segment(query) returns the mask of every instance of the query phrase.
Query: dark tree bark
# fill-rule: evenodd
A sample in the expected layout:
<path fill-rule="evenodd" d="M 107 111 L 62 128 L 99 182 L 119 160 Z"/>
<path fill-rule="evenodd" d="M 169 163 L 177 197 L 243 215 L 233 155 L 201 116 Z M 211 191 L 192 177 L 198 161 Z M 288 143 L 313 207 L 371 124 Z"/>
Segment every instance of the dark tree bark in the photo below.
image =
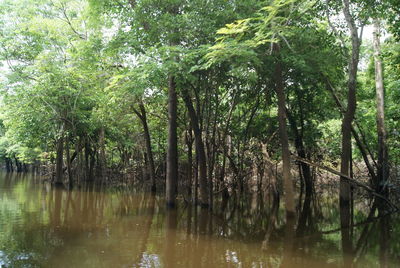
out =
<path fill-rule="evenodd" d="M 291 171 L 289 143 L 286 124 L 286 101 L 285 90 L 283 81 L 282 66 L 280 56 L 280 47 L 276 42 L 273 46 L 275 54 L 278 58 L 275 64 L 274 78 L 275 80 L 275 89 L 278 99 L 278 112 L 279 130 L 282 153 L 283 171 L 283 183 L 285 191 L 285 198 L 286 214 L 287 218 L 291 218 L 295 216 L 295 211 L 294 196 L 293 185 L 290 171 Z"/>
<path fill-rule="evenodd" d="M 88 181 L 91 179 L 90 172 L 90 158 L 91 150 L 90 145 L 88 141 L 88 137 L 85 137 L 85 156 L 84 154 L 85 159 L 84 163 L 85 163 L 84 169 L 85 175 L 85 180 Z"/>
<path fill-rule="evenodd" d="M 70 186 L 74 185 L 73 184 L 72 169 L 71 167 L 70 152 L 69 142 L 68 138 L 66 138 L 65 143 L 66 161 L 68 176 L 68 181 Z"/>
<path fill-rule="evenodd" d="M 62 136 L 58 139 L 56 147 L 56 165 L 55 184 L 58 185 L 62 185 L 63 183 L 63 161 L 64 143 L 64 137 Z"/>
<path fill-rule="evenodd" d="M 295 120 L 291 115 L 289 111 L 287 109 L 287 113 L 290 125 L 295 137 L 295 145 L 297 153 L 301 158 L 308 159 L 305 148 L 303 139 L 303 135 L 298 130 L 297 124 Z M 307 197 L 311 198 L 312 194 L 313 188 L 312 176 L 310 166 L 302 162 L 299 163 L 304 180 L 305 184 L 305 193 L 307 199 Z M 300 127 L 303 128 L 303 126 Z"/>
<path fill-rule="evenodd" d="M 6 165 L 6 171 L 8 172 L 12 172 L 13 170 L 12 162 L 10 158 L 6 157 L 5 159 Z"/>
<path fill-rule="evenodd" d="M 190 93 L 185 90 L 182 91 L 182 96 L 188 110 L 189 115 L 195 138 L 196 155 L 197 155 L 199 163 L 199 173 L 200 195 L 200 204 L 203 208 L 209 206 L 209 194 L 208 190 L 207 169 L 207 162 L 205 150 L 204 145 L 202 138 L 202 133 L 199 125 L 199 121 L 189 94 Z"/>
<path fill-rule="evenodd" d="M 139 106 L 139 112 L 138 110 L 134 108 L 135 113 L 141 121 L 142 123 L 144 134 L 146 149 L 146 153 L 148 164 L 148 169 L 150 176 L 151 188 L 151 192 L 156 192 L 156 187 L 155 168 L 154 159 L 152 150 L 150 133 L 147 122 L 147 115 L 145 107 L 142 101 L 140 101 Z"/>
<path fill-rule="evenodd" d="M 347 108 L 342 121 L 342 132 L 341 173 L 345 175 L 350 175 L 350 168 L 352 159 L 351 150 L 351 138 L 352 124 L 356 109 L 356 96 L 357 76 L 359 57 L 360 40 L 358 36 L 358 31 L 353 17 L 350 12 L 350 0 L 343 0 L 343 13 L 350 31 L 351 43 L 351 51 L 348 68 L 348 83 Z M 345 255 L 352 251 L 352 246 L 350 234 L 348 227 L 351 221 L 351 211 L 350 207 L 351 197 L 351 187 L 349 182 L 343 177 L 340 178 L 340 215 L 342 231 L 342 246 Z"/>
<path fill-rule="evenodd" d="M 192 149 L 193 145 L 192 128 L 190 123 L 187 131 L 186 132 L 186 136 L 185 136 L 188 153 L 187 155 L 188 159 L 187 179 L 188 183 L 188 191 L 187 193 L 190 200 L 192 195 L 193 174 L 193 160 Z"/>
<path fill-rule="evenodd" d="M 95 153 L 96 149 L 92 150 L 91 151 L 90 157 L 89 174 L 89 179 L 91 182 L 94 178 L 94 171 L 96 160 Z"/>
<path fill-rule="evenodd" d="M 16 156 L 14 156 L 14 157 L 16 168 L 17 173 L 19 173 L 23 171 L 22 167 L 22 163 L 20 162 Z"/>
<path fill-rule="evenodd" d="M 375 162 L 372 153 L 360 137 L 364 137 L 363 132 L 362 134 L 361 129 L 359 126 L 358 128 L 360 132 L 360 136 L 358 133 L 355 127 L 353 125 L 351 131 L 356 142 L 357 146 L 361 153 L 368 170 L 373 182 L 377 179 L 376 178 L 374 166 Z M 327 88 L 331 93 L 334 100 L 341 112 L 341 113 L 345 114 L 345 109 L 343 105 L 336 94 L 334 89 L 332 85 L 329 80 L 325 77 L 326 80 Z M 372 159 L 372 163 L 370 162 L 369 157 Z M 355 121 L 355 122 L 357 126 L 357 122 Z"/>
<path fill-rule="evenodd" d="M 168 113 L 169 117 L 168 128 L 168 145 L 167 154 L 166 189 L 166 200 L 167 206 L 172 207 L 176 206 L 177 185 L 178 177 L 178 154 L 177 139 L 178 141 L 177 132 L 177 100 L 176 85 L 174 76 L 170 75 L 169 77 L 168 94 Z"/>
<path fill-rule="evenodd" d="M 305 190 L 305 196 L 303 206 L 299 218 L 298 223 L 297 234 L 302 235 L 305 229 L 307 222 L 307 220 L 311 219 L 311 212 L 310 208 L 312 199 L 313 189 L 313 184 L 311 171 L 310 166 L 303 162 L 299 163 L 301 173 L 304 180 Z M 295 145 L 297 153 L 300 157 L 304 159 L 308 159 L 304 145 L 302 131 L 300 132 L 298 131 L 297 124 L 295 120 L 287 109 L 287 113 L 291 128 L 294 134 L 295 138 Z M 303 128 L 303 126 L 300 127 Z"/>
<path fill-rule="evenodd" d="M 99 136 L 99 159 L 100 171 L 102 180 L 104 180 L 106 177 L 106 162 L 105 143 L 105 129 L 103 125 L 100 129 Z"/>

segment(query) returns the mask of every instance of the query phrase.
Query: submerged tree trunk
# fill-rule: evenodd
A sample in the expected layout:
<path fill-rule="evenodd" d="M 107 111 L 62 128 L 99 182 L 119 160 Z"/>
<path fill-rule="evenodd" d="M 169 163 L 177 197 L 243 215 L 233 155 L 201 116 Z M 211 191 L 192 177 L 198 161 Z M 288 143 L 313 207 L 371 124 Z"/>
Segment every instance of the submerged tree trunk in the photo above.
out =
<path fill-rule="evenodd" d="M 207 174 L 207 162 L 204 144 L 202 137 L 201 129 L 200 129 L 198 117 L 194 109 L 193 104 L 190 98 L 189 93 L 185 90 L 182 91 L 183 98 L 186 105 L 191 122 L 192 128 L 194 132 L 195 140 L 196 156 L 197 154 L 199 165 L 199 173 L 200 195 L 200 204 L 203 208 L 209 206 L 209 196 Z"/>
<path fill-rule="evenodd" d="M 177 186 L 178 176 L 178 162 L 177 131 L 177 100 L 176 85 L 174 76 L 170 75 L 169 78 L 168 101 L 168 112 L 169 116 L 168 129 L 168 145 L 167 154 L 166 189 L 166 200 L 167 206 L 172 207 L 176 205 Z"/>
<path fill-rule="evenodd" d="M 341 173 L 345 175 L 350 175 L 350 166 L 352 159 L 351 150 L 352 124 L 356 109 L 356 97 L 357 75 L 359 59 L 359 52 L 360 42 L 356 25 L 350 11 L 350 4 L 349 0 L 343 0 L 343 11 L 351 36 L 351 53 L 349 61 L 348 82 L 347 108 L 342 121 L 342 132 Z M 351 250 L 352 246 L 350 234 L 348 227 L 349 227 L 351 220 L 351 211 L 350 207 L 351 195 L 351 187 L 349 182 L 343 177 L 340 178 L 340 215 L 342 231 L 342 245 L 344 254 L 348 254 Z"/>
<path fill-rule="evenodd" d="M 305 194 L 303 206 L 300 212 L 298 223 L 297 234 L 302 235 L 306 228 L 307 222 L 311 220 L 312 215 L 311 214 L 311 210 L 310 208 L 312 199 L 313 191 L 313 184 L 311 171 L 310 166 L 303 162 L 299 162 L 300 171 L 304 180 L 305 190 Z M 287 111 L 288 117 L 292 131 L 295 137 L 295 145 L 298 156 L 304 159 L 308 159 L 305 148 L 303 138 L 302 131 L 298 132 L 297 124 L 295 120 L 288 110 Z M 301 124 L 301 129 L 303 129 L 303 124 Z M 301 199 L 299 202 L 301 203 Z"/>
<path fill-rule="evenodd" d="M 275 55 L 278 57 L 275 67 L 274 77 L 275 79 L 275 89 L 278 99 L 278 112 L 279 130 L 282 153 L 283 170 L 282 171 L 284 190 L 285 188 L 285 198 L 286 214 L 287 218 L 291 218 L 295 216 L 295 211 L 294 196 L 293 185 L 291 175 L 290 153 L 289 148 L 289 143 L 286 124 L 286 101 L 285 90 L 283 81 L 282 66 L 280 56 L 280 49 L 279 44 L 275 43 L 274 46 Z"/>
<path fill-rule="evenodd" d="M 388 156 L 386 140 L 384 101 L 385 94 L 384 90 L 383 77 L 383 73 L 382 62 L 380 56 L 381 51 L 380 46 L 380 22 L 377 18 L 374 21 L 374 30 L 373 35 L 374 51 L 375 73 L 376 95 L 377 115 L 376 119 L 377 121 L 378 149 L 377 178 L 375 182 L 375 188 L 378 193 L 381 193 L 383 189 L 388 176 Z"/>

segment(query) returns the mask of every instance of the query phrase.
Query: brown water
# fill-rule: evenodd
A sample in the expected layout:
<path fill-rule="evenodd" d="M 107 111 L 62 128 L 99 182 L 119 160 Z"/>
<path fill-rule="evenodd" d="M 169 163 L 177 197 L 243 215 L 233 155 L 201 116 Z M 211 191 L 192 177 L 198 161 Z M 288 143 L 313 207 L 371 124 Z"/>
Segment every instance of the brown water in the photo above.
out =
<path fill-rule="evenodd" d="M 349 264 L 360 267 L 399 266 L 400 244 L 400 228 L 397 220 L 376 221 L 353 229 L 353 249 L 344 259 L 341 247 L 341 233 L 333 231 L 324 234 L 320 232 L 337 228 L 339 217 L 335 206 L 326 205 L 321 207 L 319 215 L 313 215 L 319 221 L 307 222 L 300 233 L 297 225 L 295 232 L 288 232 L 283 219 L 283 213 L 279 212 L 274 226 L 270 225 L 271 215 L 268 209 L 255 210 L 243 203 L 240 208 L 229 204 L 223 212 L 216 208 L 212 214 L 195 208 L 182 205 L 175 211 L 166 211 L 162 197 L 153 197 L 148 194 L 129 191 L 102 191 L 93 187 L 69 191 L 65 189 L 55 189 L 41 182 L 39 178 L 32 175 L 7 175 L 0 172 L 0 267 L 310 267 L 342 267 L 346 258 Z M 361 221 L 363 217 L 361 213 L 354 216 Z"/>

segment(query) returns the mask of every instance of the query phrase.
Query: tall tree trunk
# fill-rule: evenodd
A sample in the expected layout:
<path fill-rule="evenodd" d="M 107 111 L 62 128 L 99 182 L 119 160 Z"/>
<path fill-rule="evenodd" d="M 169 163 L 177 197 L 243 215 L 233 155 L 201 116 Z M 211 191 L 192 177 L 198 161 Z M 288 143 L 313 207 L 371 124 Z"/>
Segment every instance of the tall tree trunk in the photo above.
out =
<path fill-rule="evenodd" d="M 101 178 L 103 181 L 106 177 L 106 163 L 105 144 L 105 129 L 103 125 L 100 129 L 99 136 L 99 160 L 100 166 Z"/>
<path fill-rule="evenodd" d="M 300 171 L 303 176 L 304 181 L 305 185 L 305 196 L 303 206 L 301 210 L 299 218 L 298 223 L 297 233 L 301 236 L 306 228 L 307 220 L 311 218 L 311 214 L 310 207 L 312 199 L 313 189 L 313 184 L 311 171 L 310 166 L 303 162 L 300 162 L 299 165 L 301 170 Z M 300 157 L 304 159 L 308 159 L 304 146 L 302 131 L 301 130 L 300 134 L 297 128 L 297 124 L 295 120 L 287 109 L 287 113 L 291 128 L 294 134 L 295 138 L 295 145 L 297 153 Z M 303 129 L 303 123 L 300 128 Z"/>
<path fill-rule="evenodd" d="M 12 172 L 12 163 L 10 159 L 11 158 L 6 157 L 5 159 L 6 165 L 6 171 L 8 172 Z"/>
<path fill-rule="evenodd" d="M 55 184 L 58 185 L 62 185 L 63 183 L 63 159 L 64 143 L 64 139 L 63 135 L 58 139 L 57 143 L 56 154 L 56 167 Z"/>
<path fill-rule="evenodd" d="M 146 154 L 148 162 L 148 169 L 150 176 L 151 188 L 151 192 L 156 192 L 155 167 L 153 154 L 151 144 L 151 140 L 150 133 L 147 122 L 147 115 L 145 107 L 142 101 L 140 101 L 139 106 L 140 111 L 139 111 L 134 108 L 134 113 L 138 116 L 142 123 L 144 134 L 146 149 Z"/>
<path fill-rule="evenodd" d="M 282 153 L 283 171 L 283 182 L 285 193 L 285 198 L 286 214 L 287 218 L 291 218 L 295 216 L 295 212 L 294 193 L 292 180 L 291 175 L 290 153 L 289 148 L 289 143 L 286 124 L 286 99 L 284 85 L 283 81 L 282 66 L 280 56 L 280 46 L 276 42 L 273 46 L 275 54 L 278 58 L 275 64 L 274 79 L 275 77 L 275 89 L 278 99 L 278 112 L 279 130 Z"/>
<path fill-rule="evenodd" d="M 168 101 L 168 112 L 169 116 L 168 129 L 168 145 L 167 154 L 166 189 L 166 200 L 167 206 L 172 207 L 176 205 L 177 186 L 178 176 L 178 154 L 177 139 L 178 141 L 177 132 L 177 100 L 176 85 L 174 76 L 170 75 L 169 78 Z"/>
<path fill-rule="evenodd" d="M 84 166 L 85 172 L 85 180 L 88 181 L 91 179 L 90 174 L 90 149 L 91 151 L 90 146 L 88 139 L 88 137 L 85 137 L 85 168 Z"/>
<path fill-rule="evenodd" d="M 73 181 L 72 175 L 71 162 L 72 162 L 70 158 L 70 153 L 69 140 L 70 139 L 66 138 L 65 143 L 66 161 L 68 176 L 68 181 L 70 186 L 72 187 L 73 184 L 72 179 Z"/>
<path fill-rule="evenodd" d="M 350 165 L 352 160 L 351 149 L 351 141 L 352 121 L 353 121 L 356 109 L 356 95 L 357 75 L 359 59 L 359 52 L 360 42 L 356 25 L 354 20 L 350 12 L 350 0 L 343 0 L 343 11 L 351 36 L 351 53 L 348 68 L 348 83 L 347 108 L 342 121 L 342 132 L 341 173 L 345 175 L 350 175 Z M 340 215 L 342 231 L 342 246 L 345 255 L 352 251 L 352 246 L 350 234 L 348 227 L 351 221 L 351 211 L 350 207 L 351 195 L 351 187 L 348 181 L 343 177 L 340 178 Z"/>
<path fill-rule="evenodd" d="M 17 173 L 23 172 L 22 171 L 22 165 L 21 163 L 15 155 L 14 158 L 17 171 Z"/>
<path fill-rule="evenodd" d="M 302 130 L 300 134 L 297 127 L 297 124 L 295 120 L 288 110 L 287 109 L 287 113 L 290 125 L 295 137 L 295 145 L 297 153 L 300 157 L 304 159 L 308 159 L 304 145 Z M 313 190 L 313 184 L 310 166 L 302 162 L 299 163 L 304 178 L 305 186 L 305 198 L 311 198 Z M 301 129 L 303 129 L 303 125 L 300 125 Z"/>
<path fill-rule="evenodd" d="M 192 149 L 193 145 L 192 128 L 190 123 L 188 129 L 186 132 L 186 136 L 185 136 L 188 153 L 187 155 L 188 159 L 188 169 L 187 171 L 188 175 L 187 176 L 188 184 L 187 191 L 188 189 L 187 195 L 188 193 L 188 198 L 191 199 L 192 195 L 193 175 L 193 160 Z"/>
<path fill-rule="evenodd" d="M 364 136 L 360 127 L 358 127 L 358 131 L 359 130 L 361 135 L 360 136 L 353 125 L 351 131 L 356 143 L 358 148 L 362 156 L 367 167 L 369 173 L 373 181 L 377 180 L 376 179 L 375 171 L 374 169 L 374 165 L 373 165 L 375 162 L 371 153 L 371 152 L 361 137 L 365 137 Z M 341 112 L 341 113 L 345 114 L 345 109 L 343 105 L 336 94 L 334 89 L 332 85 L 328 79 L 326 79 L 327 87 L 327 88 L 331 93 L 333 98 Z M 370 162 L 369 157 L 372 159 L 372 163 Z M 357 126 L 357 122 L 355 121 L 355 122 Z"/>
<path fill-rule="evenodd" d="M 380 22 L 377 18 L 374 21 L 374 30 L 373 35 L 374 51 L 375 73 L 376 94 L 377 116 L 376 120 L 377 120 L 378 147 L 378 160 L 377 179 L 375 182 L 375 187 L 377 192 L 381 192 L 386 181 L 388 176 L 388 155 L 386 141 L 385 118 L 384 103 L 385 91 L 384 93 L 383 75 L 383 71 L 381 58 L 380 39 Z"/>
<path fill-rule="evenodd" d="M 9 159 L 9 163 L 11 172 L 14 172 L 14 168 L 12 159 L 11 158 L 7 158 Z"/>
<path fill-rule="evenodd" d="M 209 206 L 209 194 L 208 190 L 207 169 L 207 162 L 205 150 L 204 145 L 202 138 L 202 133 L 199 124 L 198 118 L 188 92 L 183 89 L 182 96 L 188 110 L 189 115 L 194 133 L 195 139 L 196 155 L 197 153 L 199 164 L 199 173 L 200 195 L 200 205 L 204 208 Z"/>
<path fill-rule="evenodd" d="M 95 151 L 96 153 L 96 148 L 94 148 L 93 152 L 91 149 L 90 160 L 89 173 L 89 177 L 90 179 L 88 180 L 92 181 L 93 180 L 95 176 L 94 175 L 94 169 L 96 160 L 96 156 Z"/>

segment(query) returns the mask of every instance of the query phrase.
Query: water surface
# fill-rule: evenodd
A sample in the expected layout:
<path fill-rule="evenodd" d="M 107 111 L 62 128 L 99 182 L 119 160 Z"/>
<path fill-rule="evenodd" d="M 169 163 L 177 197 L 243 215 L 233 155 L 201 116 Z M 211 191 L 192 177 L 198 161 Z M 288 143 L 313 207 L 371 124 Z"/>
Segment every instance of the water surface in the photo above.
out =
<path fill-rule="evenodd" d="M 335 205 L 320 204 L 319 213 L 314 213 L 300 229 L 297 223 L 289 232 L 284 220 L 283 213 L 279 208 L 274 215 L 268 208 L 256 209 L 239 202 L 239 207 L 228 204 L 223 212 L 217 208 L 212 212 L 181 204 L 177 211 L 166 210 L 162 197 L 122 190 L 109 190 L 105 191 L 93 186 L 83 187 L 71 190 L 54 188 L 41 182 L 40 178 L 31 174 L 10 174 L 0 173 L 0 267 L 309 267 L 339 267 L 351 265 L 358 267 L 377 267 L 381 266 L 397 267 L 400 263 L 399 225 L 394 215 L 384 221 L 380 220 L 353 228 L 352 251 L 343 255 L 340 231 L 333 231 L 339 226 L 339 216 Z M 355 213 L 356 220 L 362 221 L 364 215 Z M 272 214 L 276 220 L 271 224 Z"/>

